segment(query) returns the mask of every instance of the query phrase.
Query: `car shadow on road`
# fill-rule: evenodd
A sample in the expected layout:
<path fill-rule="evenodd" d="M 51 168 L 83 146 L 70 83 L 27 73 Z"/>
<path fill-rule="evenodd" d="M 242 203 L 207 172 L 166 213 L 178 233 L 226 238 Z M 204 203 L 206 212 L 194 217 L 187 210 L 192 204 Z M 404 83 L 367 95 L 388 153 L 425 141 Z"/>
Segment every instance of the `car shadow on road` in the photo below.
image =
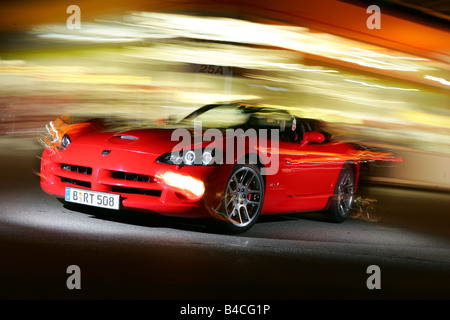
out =
<path fill-rule="evenodd" d="M 258 219 L 258 223 L 269 223 L 289 221 L 306 220 L 322 222 L 329 223 L 333 223 L 326 213 L 316 212 L 296 212 L 298 213 L 276 214 L 271 214 L 263 215 Z"/>
<path fill-rule="evenodd" d="M 64 207 L 68 210 L 84 214 L 93 219 L 101 220 L 123 224 L 143 227 L 148 228 L 161 228 L 211 234 L 231 235 L 218 225 L 214 218 L 208 219 L 195 219 L 165 216 L 154 212 L 143 212 L 128 210 L 121 210 L 119 211 L 101 208 L 87 206 L 71 203 L 67 203 L 62 200 L 59 200 L 64 203 Z M 317 212 L 265 215 L 260 216 L 256 224 L 266 226 L 272 224 L 276 229 L 276 225 L 284 222 L 306 220 L 329 224 L 334 224 L 326 213 Z M 247 231 L 242 235 L 249 235 Z"/>
<path fill-rule="evenodd" d="M 67 210 L 73 211 L 87 215 L 94 219 L 102 220 L 137 226 L 152 228 L 164 228 L 195 232 L 219 234 L 224 234 L 224 230 L 217 225 L 217 221 L 213 218 L 207 219 L 197 219 L 167 216 L 159 214 L 156 212 L 144 212 L 129 210 L 122 210 L 118 211 L 109 209 L 88 206 L 72 203 L 66 203 L 63 199 L 59 199 Z M 299 220 L 313 221 L 328 224 L 335 224 L 326 212 L 295 212 L 283 214 L 271 214 L 261 215 L 256 224 L 264 225 L 281 223 L 291 221 L 301 221 Z M 358 218 L 355 212 L 350 214 L 350 218 Z"/>
<path fill-rule="evenodd" d="M 122 210 L 118 211 L 114 210 L 87 206 L 70 203 L 65 202 L 61 200 L 64 204 L 64 208 L 68 210 L 78 212 L 90 216 L 91 218 L 131 225 L 152 228 L 165 228 L 178 229 L 186 231 L 203 232 L 207 233 L 211 231 L 207 228 L 211 222 L 206 219 L 193 219 L 167 216 L 161 215 L 155 212 L 145 212 L 126 210 Z"/>

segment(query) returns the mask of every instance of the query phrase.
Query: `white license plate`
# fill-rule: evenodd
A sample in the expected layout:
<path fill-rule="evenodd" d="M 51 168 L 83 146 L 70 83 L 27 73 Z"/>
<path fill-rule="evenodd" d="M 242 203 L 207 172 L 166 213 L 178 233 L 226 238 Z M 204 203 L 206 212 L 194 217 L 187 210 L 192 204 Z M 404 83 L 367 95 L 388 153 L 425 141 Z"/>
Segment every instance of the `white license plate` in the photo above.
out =
<path fill-rule="evenodd" d="M 120 195 L 116 194 L 107 193 L 76 188 L 70 187 L 66 187 L 65 192 L 65 200 L 69 202 L 81 204 L 98 207 L 113 209 L 119 210 L 120 204 Z"/>

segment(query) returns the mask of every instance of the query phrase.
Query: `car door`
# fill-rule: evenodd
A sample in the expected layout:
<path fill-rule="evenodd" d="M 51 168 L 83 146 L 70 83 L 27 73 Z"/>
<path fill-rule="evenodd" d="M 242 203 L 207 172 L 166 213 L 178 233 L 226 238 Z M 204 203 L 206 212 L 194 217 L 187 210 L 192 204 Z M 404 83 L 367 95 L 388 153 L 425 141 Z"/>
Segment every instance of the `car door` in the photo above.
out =
<path fill-rule="evenodd" d="M 296 141 L 289 144 L 289 150 L 280 150 L 280 163 L 282 163 L 283 168 L 284 184 L 286 188 L 286 192 L 289 197 L 297 197 L 310 196 L 333 192 L 336 179 L 342 165 L 341 161 L 337 161 L 332 149 L 326 141 L 322 143 L 309 143 L 303 147 L 301 143 L 305 132 L 312 131 L 312 127 L 307 119 L 300 119 L 297 123 L 298 127 L 298 137 Z"/>

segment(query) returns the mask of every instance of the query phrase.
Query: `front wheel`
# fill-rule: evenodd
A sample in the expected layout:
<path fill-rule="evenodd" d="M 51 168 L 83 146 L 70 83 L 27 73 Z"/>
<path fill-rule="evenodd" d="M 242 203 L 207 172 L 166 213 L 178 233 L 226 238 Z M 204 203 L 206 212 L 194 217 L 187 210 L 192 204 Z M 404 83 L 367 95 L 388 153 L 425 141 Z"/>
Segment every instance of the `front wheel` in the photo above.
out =
<path fill-rule="evenodd" d="M 253 165 L 246 164 L 235 166 L 232 171 L 228 179 L 222 201 L 221 212 L 226 221 L 221 221 L 221 225 L 227 232 L 238 233 L 244 232 L 251 228 L 256 222 L 261 212 L 264 198 L 264 183 L 258 167 Z"/>
<path fill-rule="evenodd" d="M 331 200 L 331 205 L 328 211 L 330 215 L 333 222 L 341 223 L 346 219 L 350 211 L 354 196 L 355 190 L 355 175 L 353 169 L 348 165 L 344 165 L 338 177 L 333 198 Z"/>

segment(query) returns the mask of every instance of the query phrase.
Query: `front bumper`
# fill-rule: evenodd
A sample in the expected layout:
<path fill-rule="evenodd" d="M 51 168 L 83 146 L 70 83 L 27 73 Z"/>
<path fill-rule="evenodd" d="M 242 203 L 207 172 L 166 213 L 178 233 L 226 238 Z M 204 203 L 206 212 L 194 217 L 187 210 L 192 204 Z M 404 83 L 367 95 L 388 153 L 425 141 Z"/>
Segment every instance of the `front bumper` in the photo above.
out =
<path fill-rule="evenodd" d="M 69 186 L 103 192 L 121 194 L 121 208 L 135 210 L 153 212 L 173 216 L 201 218 L 214 216 L 219 207 L 226 181 L 231 170 L 232 166 L 187 166 L 179 167 L 156 162 L 157 155 L 113 148 L 107 156 L 102 155 L 103 148 L 92 146 L 77 146 L 72 144 L 65 150 L 57 152 L 47 148 L 43 151 L 41 163 L 41 187 L 47 193 L 54 196 L 63 198 L 65 194 L 65 188 Z M 205 192 L 200 199 L 190 199 L 178 189 L 168 185 L 159 178 L 160 173 L 170 171 L 175 173 L 194 178 L 203 182 L 205 187 Z"/>

